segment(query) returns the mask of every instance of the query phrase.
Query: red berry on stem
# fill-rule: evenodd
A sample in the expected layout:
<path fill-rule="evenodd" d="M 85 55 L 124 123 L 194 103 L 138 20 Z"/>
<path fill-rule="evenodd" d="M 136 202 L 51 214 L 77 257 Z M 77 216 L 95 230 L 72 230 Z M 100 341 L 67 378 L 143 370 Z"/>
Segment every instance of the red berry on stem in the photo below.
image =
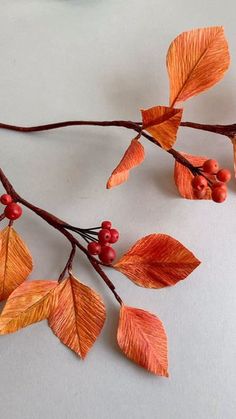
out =
<path fill-rule="evenodd" d="M 101 251 L 99 255 L 99 259 L 104 263 L 107 264 L 111 264 L 114 260 L 116 256 L 116 252 L 115 251 L 112 247 L 108 246 L 102 246 L 102 247 Z"/>
<path fill-rule="evenodd" d="M 198 191 L 200 191 L 204 189 L 208 186 L 207 179 L 204 177 L 200 175 L 198 175 L 193 178 L 191 183 L 193 188 L 194 189 Z"/>
<path fill-rule="evenodd" d="M 212 187 L 212 191 L 213 190 L 217 188 L 221 188 L 227 192 L 227 187 L 225 183 L 221 182 L 218 181 L 218 182 L 213 183 L 211 189 Z"/>
<path fill-rule="evenodd" d="M 111 221 L 103 221 L 101 225 L 102 228 L 105 229 L 111 229 L 112 224 Z"/>
<path fill-rule="evenodd" d="M 8 205 L 13 202 L 13 201 L 12 197 L 8 194 L 3 194 L 0 198 L 0 202 L 4 205 Z"/>
<path fill-rule="evenodd" d="M 101 251 L 101 244 L 96 242 L 90 242 L 87 247 L 87 249 L 90 255 L 99 255 Z"/>
<path fill-rule="evenodd" d="M 115 229 L 111 229 L 110 232 L 111 236 L 109 242 L 112 243 L 116 243 L 118 241 L 119 237 L 119 232 Z"/>
<path fill-rule="evenodd" d="M 227 183 L 231 178 L 231 174 L 229 170 L 227 169 L 222 169 L 220 170 L 219 170 L 216 176 L 219 181 Z"/>
<path fill-rule="evenodd" d="M 220 203 L 224 202 L 227 196 L 227 193 L 223 188 L 219 187 L 212 190 L 212 200 L 215 202 Z"/>
<path fill-rule="evenodd" d="M 101 229 L 98 234 L 99 241 L 101 244 L 105 244 L 105 243 L 110 241 L 111 235 L 110 230 L 108 229 Z"/>
<path fill-rule="evenodd" d="M 16 203 L 12 203 L 8 205 L 7 205 L 4 211 L 4 213 L 7 218 L 11 220 L 15 220 L 19 218 L 22 214 L 22 208 Z"/>
<path fill-rule="evenodd" d="M 219 169 L 219 165 L 217 160 L 211 159 L 207 160 L 206 160 L 203 165 L 203 171 L 209 174 L 213 174 L 217 173 Z"/>

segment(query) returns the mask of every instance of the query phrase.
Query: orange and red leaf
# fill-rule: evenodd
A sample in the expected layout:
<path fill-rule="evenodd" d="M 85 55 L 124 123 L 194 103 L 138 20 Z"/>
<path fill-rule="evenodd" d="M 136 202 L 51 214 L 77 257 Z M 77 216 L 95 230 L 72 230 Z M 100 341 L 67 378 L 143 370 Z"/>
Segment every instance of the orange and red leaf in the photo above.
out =
<path fill-rule="evenodd" d="M 93 290 L 87 286 L 81 283 L 75 278 L 75 277 L 71 276 L 58 285 L 56 292 L 56 303 L 48 319 L 49 325 L 54 333 L 61 341 L 64 344 L 82 358 L 84 358 L 95 342 L 102 329 L 106 316 L 105 307 L 100 296 Z"/>
<path fill-rule="evenodd" d="M 151 234 L 137 241 L 131 249 L 127 253 L 122 256 L 120 260 L 113 265 L 115 269 L 121 272 L 138 285 L 147 288 L 161 288 L 174 285 L 179 281 L 184 279 L 201 263 L 188 249 L 175 239 L 165 234 Z"/>
<path fill-rule="evenodd" d="M 6 299 L 11 293 L 15 289 L 26 279 L 31 272 L 33 267 L 32 257 L 27 247 L 17 232 L 11 227 L 7 227 L 2 231 L 0 233 L 1 248 L 0 251 L 0 301 Z"/>
<path fill-rule="evenodd" d="M 54 292 L 57 285 L 57 281 L 45 280 L 36 280 L 34 281 L 29 281 L 22 284 L 17 288 L 13 292 L 9 297 L 3 310 L 0 317 L 0 335 L 16 332 L 18 330 L 29 325 L 40 321 L 48 317 L 52 308 L 54 298 L 55 298 Z"/>
<path fill-rule="evenodd" d="M 154 315 L 146 311 L 140 309 L 122 305 L 120 311 L 120 316 L 117 337 L 119 346 L 126 356 L 140 366 L 157 375 L 168 377 L 168 349 L 166 332 L 160 319 Z"/>
<path fill-rule="evenodd" d="M 177 133 L 182 117 L 183 109 L 176 109 L 168 107 L 162 106 L 156 106 L 145 110 L 141 110 L 142 116 L 143 125 L 143 129 L 152 135 L 155 140 L 160 144 L 162 148 L 167 150 L 172 147 L 176 140 Z"/>
<path fill-rule="evenodd" d="M 127 181 L 129 174 L 130 170 L 142 163 L 145 157 L 144 147 L 142 145 L 137 139 L 133 139 L 121 160 L 117 166 L 113 171 L 107 183 L 106 187 L 109 189 L 119 185 Z"/>
<path fill-rule="evenodd" d="M 196 29 L 186 32 L 181 33 L 170 45 L 167 55 L 167 66 L 170 83 L 170 105 L 173 106 L 178 102 L 182 102 L 208 89 L 221 80 L 229 66 L 230 62 L 230 58 L 227 41 L 225 37 L 223 27 L 211 27 Z"/>

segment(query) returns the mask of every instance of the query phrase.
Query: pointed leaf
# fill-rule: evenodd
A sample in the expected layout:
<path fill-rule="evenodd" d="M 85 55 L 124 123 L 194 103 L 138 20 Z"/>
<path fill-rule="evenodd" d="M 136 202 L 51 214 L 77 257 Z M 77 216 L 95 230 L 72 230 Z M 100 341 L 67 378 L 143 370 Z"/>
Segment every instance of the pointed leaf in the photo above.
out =
<path fill-rule="evenodd" d="M 57 289 L 57 295 L 58 299 L 56 305 L 50 315 L 49 320 L 49 325 L 57 337 L 67 346 L 77 354 L 83 358 L 84 358 L 93 345 L 101 331 L 106 317 L 105 307 L 99 295 L 89 287 L 80 283 L 75 277 L 71 276 L 62 282 Z"/>
<path fill-rule="evenodd" d="M 145 157 L 144 147 L 142 145 L 137 139 L 133 139 L 117 167 L 115 168 L 107 182 L 107 189 L 108 189 L 126 182 L 129 176 L 129 171 L 142 163 Z"/>
<path fill-rule="evenodd" d="M 16 332 L 18 330 L 31 324 L 42 320 L 48 318 L 51 310 L 54 297 L 54 291 L 57 286 L 57 281 L 39 280 L 35 280 L 33 281 L 28 281 L 22 284 L 16 289 L 13 292 L 8 299 L 0 317 L 0 335 Z"/>
<path fill-rule="evenodd" d="M 194 190 L 191 183 L 194 176 L 190 170 L 179 162 L 175 161 L 175 165 L 174 174 L 175 183 L 181 196 L 187 199 L 198 199 L 195 194 Z M 193 166 L 198 167 L 203 165 L 203 163 L 209 158 L 202 156 L 195 156 L 180 152 Z M 200 199 L 211 200 L 211 191 L 210 187 L 207 187 L 205 197 Z M 209 180 L 214 180 L 214 177 L 208 175 Z"/>
<path fill-rule="evenodd" d="M 33 267 L 32 257 L 28 249 L 16 231 L 11 227 L 7 227 L 2 231 L 0 233 L 0 240 L 2 241 L 2 245 L 0 253 L 0 301 L 6 299 L 11 293 L 15 289 L 26 279 L 31 272 Z"/>
<path fill-rule="evenodd" d="M 224 28 L 220 27 L 211 27 L 196 29 L 186 32 L 181 33 L 170 45 L 167 55 L 167 66 L 170 82 L 170 102 L 171 106 L 178 102 L 182 102 L 208 89 L 222 79 L 230 63 L 230 59 L 227 40 L 224 35 Z"/>
<path fill-rule="evenodd" d="M 146 311 L 137 308 L 129 307 L 122 305 L 120 312 L 120 317 L 117 336 L 118 344 L 127 357 L 156 375 L 168 377 L 168 369 L 167 338 L 163 324 L 158 317 Z"/>
<path fill-rule="evenodd" d="M 136 284 L 146 288 L 160 288 L 174 285 L 179 281 L 185 279 L 201 262 L 185 247 L 177 240 L 165 234 L 152 234 L 138 240 L 135 244 L 113 267 L 124 274 Z"/>
<path fill-rule="evenodd" d="M 143 125 L 143 129 L 150 133 L 164 149 L 168 150 L 172 147 L 176 140 L 177 133 L 182 117 L 183 109 L 176 109 L 163 106 L 156 106 L 145 110 L 141 110 L 142 116 Z"/>

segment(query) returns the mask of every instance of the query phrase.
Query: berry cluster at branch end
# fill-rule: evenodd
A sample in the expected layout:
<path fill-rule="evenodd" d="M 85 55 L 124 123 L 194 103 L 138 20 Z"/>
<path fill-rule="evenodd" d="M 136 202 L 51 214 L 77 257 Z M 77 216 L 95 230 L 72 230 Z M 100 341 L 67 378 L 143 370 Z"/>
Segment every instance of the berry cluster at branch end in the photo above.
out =
<path fill-rule="evenodd" d="M 113 262 L 116 256 L 116 253 L 112 246 L 112 245 L 118 241 L 119 237 L 119 231 L 112 227 L 112 223 L 109 221 L 103 221 L 101 224 L 101 228 L 97 235 L 99 241 L 92 241 L 87 245 L 87 249 L 90 255 L 98 256 L 101 261 L 102 262 L 109 265 Z"/>
<path fill-rule="evenodd" d="M 205 197 L 208 187 L 210 187 L 212 194 L 211 194 L 213 202 L 221 203 L 225 201 L 227 197 L 227 187 L 226 183 L 230 181 L 231 177 L 231 174 L 229 170 L 225 168 L 220 169 L 218 161 L 213 159 L 209 159 L 204 162 L 203 166 L 199 168 L 201 174 L 196 175 L 192 180 L 192 186 L 194 190 L 196 198 L 201 199 Z"/>
<path fill-rule="evenodd" d="M 0 202 L 5 206 L 4 213 L 5 217 L 12 221 L 13 221 L 21 217 L 22 213 L 22 209 L 20 205 L 13 201 L 11 195 L 7 194 L 3 194 L 0 198 Z"/>

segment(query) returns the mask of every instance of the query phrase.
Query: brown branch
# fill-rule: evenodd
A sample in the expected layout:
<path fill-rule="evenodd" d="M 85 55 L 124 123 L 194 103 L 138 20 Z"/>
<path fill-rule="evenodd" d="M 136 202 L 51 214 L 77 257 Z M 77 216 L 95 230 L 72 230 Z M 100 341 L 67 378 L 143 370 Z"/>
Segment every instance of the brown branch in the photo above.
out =
<path fill-rule="evenodd" d="M 2 123 L 0 123 L 0 128 L 9 130 L 13 131 L 29 133 L 32 132 L 38 132 L 48 130 L 56 129 L 71 126 L 93 126 L 110 127 L 112 126 L 121 127 L 133 130 L 138 133 L 157 146 L 162 148 L 161 144 L 154 138 L 142 130 L 142 122 L 127 121 L 123 120 L 101 121 L 91 121 L 75 120 L 73 121 L 65 121 L 47 124 L 34 126 L 20 126 Z M 179 162 L 190 170 L 194 174 L 198 173 L 195 167 L 175 149 L 171 149 L 167 151 Z M 191 123 L 181 123 L 185 126 L 185 124 L 193 124 Z"/>
<path fill-rule="evenodd" d="M 109 279 L 104 272 L 99 261 L 94 257 L 89 254 L 87 250 L 70 232 L 65 229 L 72 226 L 69 224 L 43 209 L 38 207 L 27 201 L 18 194 L 15 190 L 13 186 L 8 179 L 0 167 L 0 181 L 8 194 L 12 197 L 14 201 L 19 203 L 26 207 L 36 214 L 44 220 L 50 225 L 56 229 L 68 239 L 72 246 L 72 250 L 69 258 L 65 268 L 59 278 L 59 281 L 62 280 L 67 269 L 70 270 L 74 256 L 75 251 L 75 247 L 79 248 L 88 258 L 94 269 L 98 272 L 100 276 L 109 288 L 119 303 L 119 304 L 123 303 L 120 297 L 115 290 L 115 286 Z"/>

